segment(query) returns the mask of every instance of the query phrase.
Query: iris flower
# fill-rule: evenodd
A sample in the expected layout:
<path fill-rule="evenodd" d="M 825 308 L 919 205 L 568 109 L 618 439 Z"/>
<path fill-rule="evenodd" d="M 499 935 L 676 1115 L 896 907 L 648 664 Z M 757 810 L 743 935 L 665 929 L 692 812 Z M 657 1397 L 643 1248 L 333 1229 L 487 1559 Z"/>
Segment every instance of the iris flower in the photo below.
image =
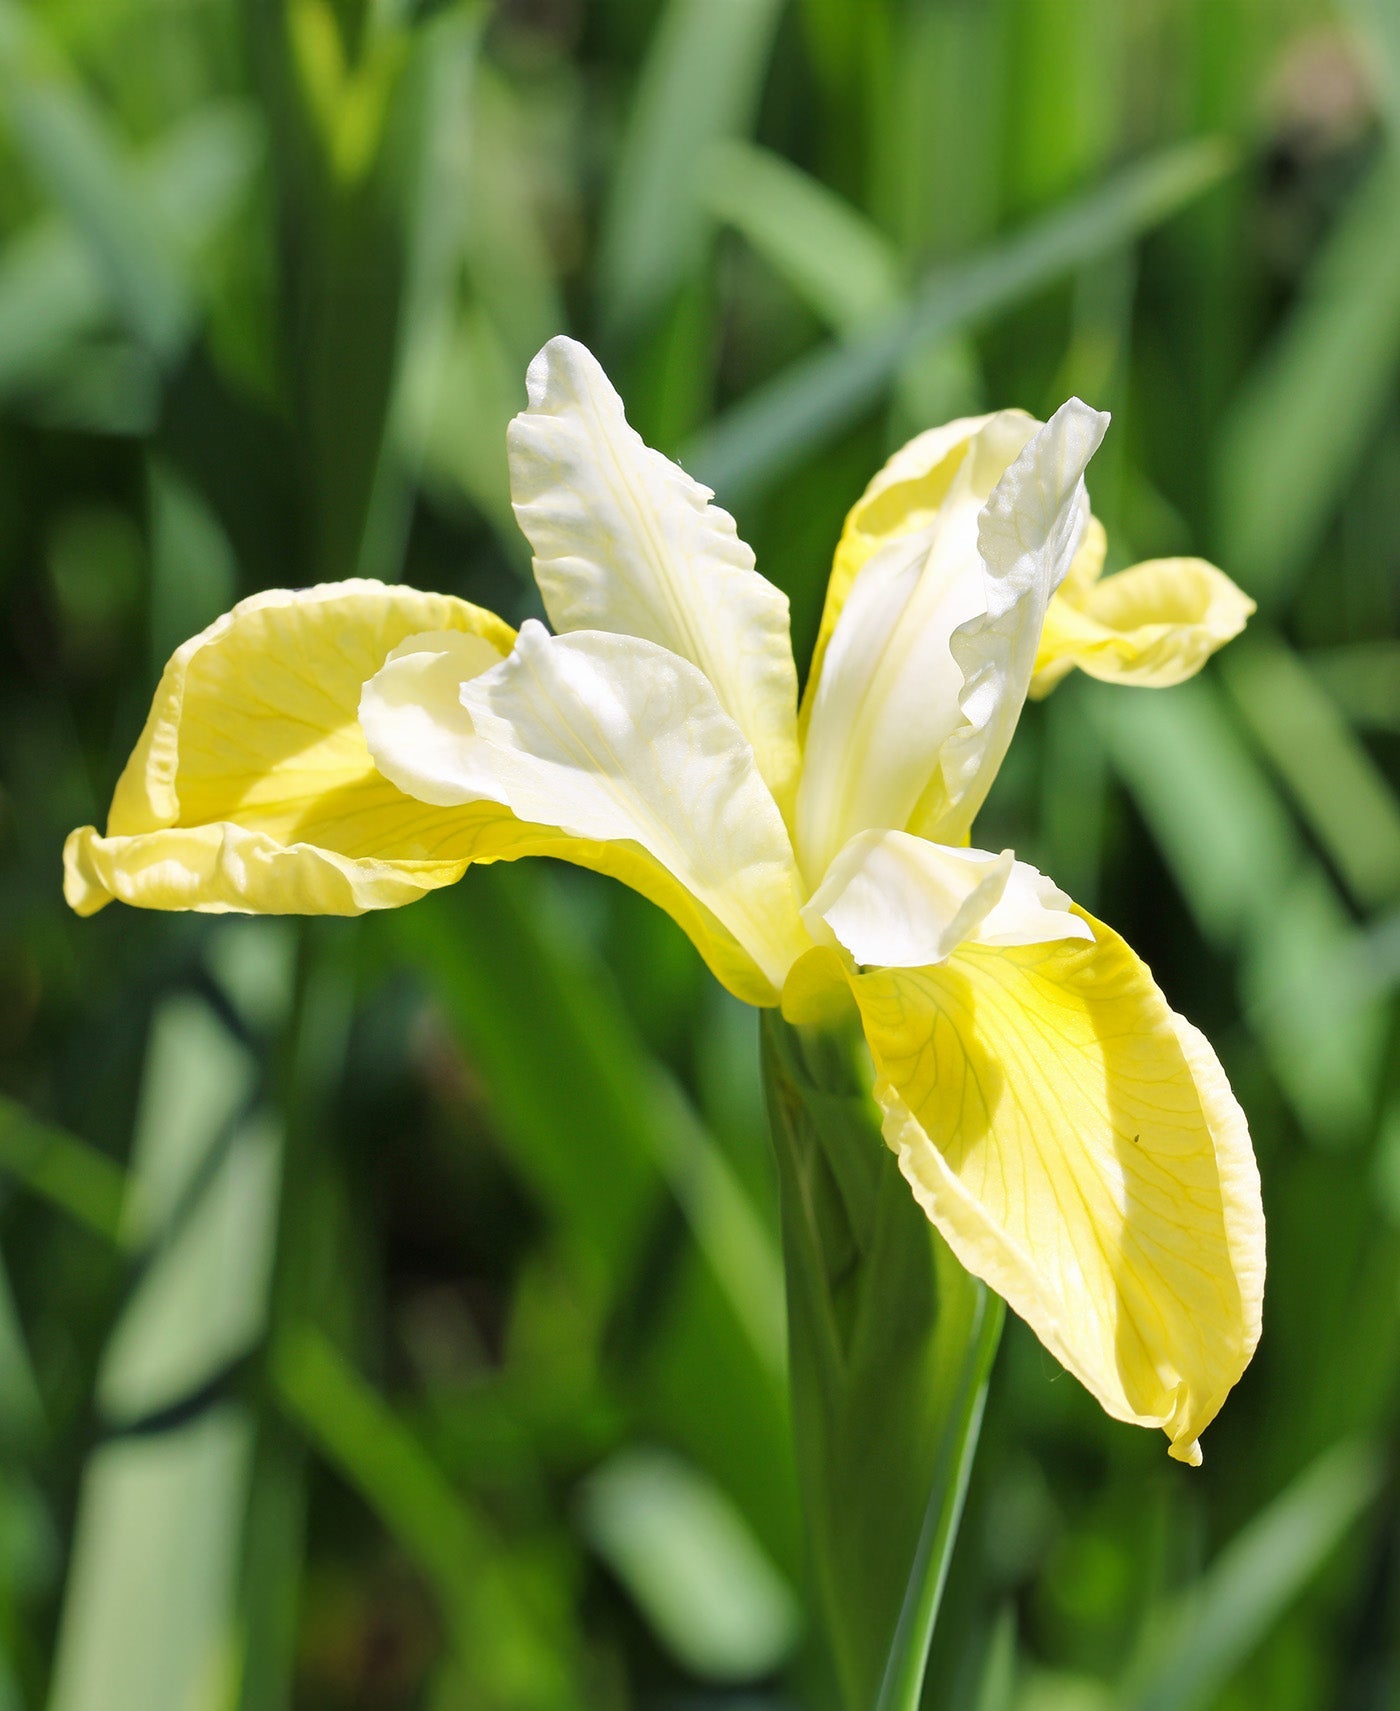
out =
<path fill-rule="evenodd" d="M 963 1265 L 999 1292 L 1113 1417 L 1165 1429 L 1173 1457 L 1198 1462 L 1198 1438 L 1247 1364 L 1259 1336 L 1264 1260 L 1259 1184 L 1245 1120 L 1208 1041 L 1173 1009 L 1132 949 L 1025 862 L 971 845 L 971 832 L 1026 701 L 1075 667 L 1107 680 L 1158 687 L 1181 681 L 1242 627 L 1252 605 L 1219 571 L 1198 560 L 1159 560 L 1101 579 L 1106 546 L 1083 481 L 1108 419 L 1073 398 L 1043 424 L 1014 409 L 951 423 L 914 438 L 879 472 L 849 515 L 837 549 L 814 659 L 800 707 L 785 596 L 755 571 L 753 555 L 709 491 L 639 439 L 600 366 L 580 344 L 558 337 L 530 365 L 527 408 L 508 430 L 513 500 L 553 632 L 532 618 L 518 630 L 464 600 L 361 580 L 254 596 L 180 648 L 164 671 L 145 730 L 115 790 L 106 835 L 78 829 L 65 847 L 67 899 L 83 915 L 113 899 L 152 908 L 348 914 L 403 904 L 458 879 L 470 863 L 548 854 L 620 878 L 670 913 L 729 991 L 802 1024 L 857 1010 L 872 1059 L 883 1132 L 916 1199 Z"/>

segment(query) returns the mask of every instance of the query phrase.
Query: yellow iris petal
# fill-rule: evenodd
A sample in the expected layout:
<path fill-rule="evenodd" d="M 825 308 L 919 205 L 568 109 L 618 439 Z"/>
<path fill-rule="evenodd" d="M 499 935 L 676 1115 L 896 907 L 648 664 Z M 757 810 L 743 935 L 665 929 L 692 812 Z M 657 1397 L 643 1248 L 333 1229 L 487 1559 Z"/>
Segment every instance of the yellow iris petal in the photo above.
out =
<path fill-rule="evenodd" d="M 693 943 L 712 974 L 728 991 L 743 1002 L 756 1007 L 773 1007 L 779 1003 L 779 990 L 724 924 L 658 861 L 636 843 L 585 840 L 545 827 L 530 827 L 540 837 L 539 845 L 511 851 L 509 857 L 539 854 L 553 856 L 621 881 L 668 914 Z"/>
<path fill-rule="evenodd" d="M 854 1018 L 855 1011 L 850 984 L 851 962 L 849 956 L 830 946 L 819 945 L 804 953 L 789 970 L 782 989 L 781 1006 L 784 1019 L 793 1026 L 825 1028 L 838 1026 Z"/>
<path fill-rule="evenodd" d="M 551 842 L 525 853 L 549 853 L 619 878 L 665 908 L 690 936 L 724 985 L 751 1004 L 775 1004 L 786 968 L 810 943 L 797 910 L 800 899 L 791 846 L 779 810 L 760 778 L 752 751 L 699 669 L 657 644 L 599 631 L 551 638 L 538 623 L 526 622 L 509 661 L 465 681 L 454 649 L 433 635 L 409 640 L 365 688 L 360 717 L 372 753 L 384 774 L 425 802 L 475 806 L 485 799 L 505 803 Z"/>
<path fill-rule="evenodd" d="M 357 708 L 363 683 L 406 636 L 428 629 L 461 631 L 482 638 L 485 662 L 510 650 L 514 631 L 496 616 L 455 598 L 358 580 L 296 592 L 272 591 L 243 602 L 177 651 L 163 674 L 144 730 L 115 791 L 105 837 L 89 826 L 70 834 L 65 850 L 65 894 L 78 913 L 91 914 L 114 898 L 150 908 L 346 914 L 402 904 L 459 877 L 469 859 L 504 854 L 521 836 L 513 818 L 493 804 L 447 813 L 408 798 L 374 768 L 358 724 Z"/>
<path fill-rule="evenodd" d="M 499 617 L 455 598 L 357 580 L 295 592 L 272 591 L 243 602 L 177 651 L 162 676 L 145 728 L 116 788 L 105 836 L 89 825 L 71 833 L 65 845 L 65 896 L 76 912 L 88 916 L 112 901 L 165 910 L 349 915 L 405 904 L 460 878 L 469 863 L 549 854 L 618 878 L 670 914 L 694 941 L 717 978 L 747 1003 L 775 1003 L 777 991 L 716 917 L 643 850 L 632 844 L 573 838 L 551 826 L 527 824 L 495 801 L 433 806 L 404 793 L 376 770 L 357 716 L 364 685 L 407 638 L 444 630 L 482 639 L 478 670 L 507 655 L 515 634 Z"/>
<path fill-rule="evenodd" d="M 1048 609 L 1030 693 L 1041 699 L 1074 667 L 1103 680 L 1143 687 L 1169 687 L 1194 675 L 1214 652 L 1242 631 L 1255 603 L 1217 568 L 1198 558 L 1151 560 L 1101 580 L 1106 546 L 1102 524 L 1091 516 L 1072 568 Z M 805 738 L 827 648 L 857 573 L 878 548 L 928 525 L 945 499 L 972 437 L 991 419 L 980 416 L 956 421 L 917 436 L 885 463 L 848 514 L 834 558 L 816 645 L 802 704 L 800 727 Z"/>
<path fill-rule="evenodd" d="M 1198 558 L 1150 560 L 1099 581 L 1106 551 L 1102 527 L 1093 518 L 1070 574 L 1050 604 L 1040 640 L 1030 694 L 1041 699 L 1075 666 L 1100 680 L 1153 688 L 1170 687 L 1192 677 L 1213 653 L 1239 633 L 1255 609 L 1254 602 L 1217 568 Z"/>
<path fill-rule="evenodd" d="M 1172 1013 L 1144 965 L 1115 933 L 1092 921 L 1096 941 L 998 949 L 966 946 L 941 967 L 856 974 L 851 981 L 877 1068 L 885 1133 L 917 1198 L 963 1264 L 999 1292 L 1113 1417 L 1164 1428 L 1178 1460 L 1199 1461 L 1198 1439 L 1249 1360 L 1259 1334 L 1264 1259 L 1259 1183 L 1243 1116 L 1204 1037 Z"/>

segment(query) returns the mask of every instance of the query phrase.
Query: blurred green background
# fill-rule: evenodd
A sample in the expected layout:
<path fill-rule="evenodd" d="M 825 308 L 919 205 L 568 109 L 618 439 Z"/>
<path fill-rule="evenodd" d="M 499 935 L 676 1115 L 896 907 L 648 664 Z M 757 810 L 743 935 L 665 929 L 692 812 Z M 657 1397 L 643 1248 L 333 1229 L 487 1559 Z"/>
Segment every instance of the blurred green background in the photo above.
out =
<path fill-rule="evenodd" d="M 801 662 L 844 511 L 891 447 L 930 422 L 1013 402 L 1045 415 L 1072 390 L 1115 415 L 1090 483 L 1115 564 L 1181 551 L 1212 556 L 1259 601 L 1252 628 L 1194 683 L 1159 695 L 1072 681 L 1027 714 L 978 836 L 1038 863 L 1144 952 L 1172 1001 L 1212 1035 L 1252 1120 L 1271 1231 L 1265 1342 L 1189 1472 L 1156 1436 L 1111 1423 L 1015 1322 L 1005 1342 L 925 1703 L 949 1711 L 1376 1711 L 1400 1705 L 1400 1503 L 1391 1462 L 1400 1367 L 1400 407 L 1400 7 L 1269 0 L 0 0 L 0 1423 L 0 1711 L 564 1711 L 567 1707 L 765 1710 L 819 1704 L 804 1659 L 800 1532 L 785 1421 L 780 1265 L 753 1016 L 722 995 L 670 923 L 620 888 L 553 865 L 473 870 L 460 886 L 390 917 L 308 923 L 65 912 L 58 885 L 63 833 L 103 813 L 167 653 L 244 593 L 361 573 L 453 591 L 520 619 L 536 600 L 509 507 L 503 435 L 537 346 L 569 329 L 603 358 L 642 433 L 712 483 L 792 605 Z"/>

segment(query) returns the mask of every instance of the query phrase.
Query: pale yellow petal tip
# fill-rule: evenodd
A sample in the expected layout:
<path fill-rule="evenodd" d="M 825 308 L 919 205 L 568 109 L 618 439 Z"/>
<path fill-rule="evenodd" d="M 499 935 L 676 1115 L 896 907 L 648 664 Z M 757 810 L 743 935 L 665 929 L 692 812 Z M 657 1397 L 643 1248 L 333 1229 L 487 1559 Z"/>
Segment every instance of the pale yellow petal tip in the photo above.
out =
<path fill-rule="evenodd" d="M 839 952 L 827 946 L 816 946 L 799 957 L 788 973 L 781 992 L 781 1008 L 784 1019 L 792 1026 L 825 1028 L 843 1024 L 854 1019 L 858 1013 L 850 987 L 845 961 Z"/>
<path fill-rule="evenodd" d="M 1096 942 L 999 949 L 965 946 L 944 967 L 869 971 L 851 979 L 875 1062 L 886 1138 L 915 1197 L 963 1265 L 998 1292 L 1115 1419 L 1165 1430 L 1173 1459 L 1196 1465 L 1200 1438 L 1245 1370 L 1259 1337 L 1264 1276 L 1264 1229 L 1258 1177 L 1245 1119 L 1204 1036 L 1172 1012 L 1144 965 L 1112 931 L 1093 921 Z"/>
<path fill-rule="evenodd" d="M 270 590 L 246 600 L 178 648 L 162 675 L 143 731 L 116 787 L 105 836 L 89 825 L 72 833 L 64 848 L 64 896 L 78 915 L 90 915 L 111 901 L 160 910 L 351 915 L 408 902 L 458 877 L 494 834 L 479 812 L 435 817 L 380 776 L 370 759 L 356 716 L 362 686 L 406 637 L 449 631 L 484 659 L 499 659 L 511 647 L 515 632 L 496 617 L 455 598 L 362 579 L 297 591 Z M 494 808 L 490 820 L 510 818 Z"/>
<path fill-rule="evenodd" d="M 65 900 L 73 911 L 81 917 L 92 916 L 112 900 L 112 892 L 103 884 L 91 858 L 91 848 L 98 835 L 95 827 L 89 825 L 75 830 L 66 837 L 63 850 L 63 888 Z"/>
<path fill-rule="evenodd" d="M 196 826 L 168 828 L 127 837 L 102 837 L 90 826 L 72 833 L 65 846 L 65 898 L 79 915 L 90 915 L 114 899 L 132 906 L 164 911 L 356 916 L 371 910 L 400 906 L 461 877 L 465 859 L 394 861 L 370 857 L 357 859 L 304 843 L 283 844 L 268 835 L 225 821 Z"/>
<path fill-rule="evenodd" d="M 1146 561 L 1102 580 L 1088 577 L 1068 578 L 1047 611 L 1030 692 L 1033 699 L 1042 699 L 1075 667 L 1102 681 L 1149 688 L 1170 688 L 1194 676 L 1214 653 L 1239 634 L 1256 609 L 1255 602 L 1216 567 L 1201 559 L 1181 558 Z"/>

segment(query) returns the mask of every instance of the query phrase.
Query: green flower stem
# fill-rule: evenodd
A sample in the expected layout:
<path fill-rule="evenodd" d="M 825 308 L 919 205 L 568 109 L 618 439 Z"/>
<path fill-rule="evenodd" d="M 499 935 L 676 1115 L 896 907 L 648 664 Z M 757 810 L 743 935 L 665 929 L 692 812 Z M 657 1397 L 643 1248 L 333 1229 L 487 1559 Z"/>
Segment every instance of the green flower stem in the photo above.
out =
<path fill-rule="evenodd" d="M 875 1711 L 918 1711 L 927 1662 L 978 1443 L 987 1390 L 1004 1320 L 1004 1302 L 981 1285 L 980 1323 L 967 1347 L 963 1380 L 935 1475 L 905 1599 L 890 1651 Z"/>
<path fill-rule="evenodd" d="M 962 1269 L 921 1212 L 884 1141 L 870 1089 L 870 1063 L 858 1028 L 796 1029 L 770 1011 L 762 1022 L 764 1070 L 781 1192 L 793 1427 L 809 1549 L 814 1610 L 836 1711 L 915 1711 L 966 1490 L 1002 1317 L 1002 1305 Z"/>

